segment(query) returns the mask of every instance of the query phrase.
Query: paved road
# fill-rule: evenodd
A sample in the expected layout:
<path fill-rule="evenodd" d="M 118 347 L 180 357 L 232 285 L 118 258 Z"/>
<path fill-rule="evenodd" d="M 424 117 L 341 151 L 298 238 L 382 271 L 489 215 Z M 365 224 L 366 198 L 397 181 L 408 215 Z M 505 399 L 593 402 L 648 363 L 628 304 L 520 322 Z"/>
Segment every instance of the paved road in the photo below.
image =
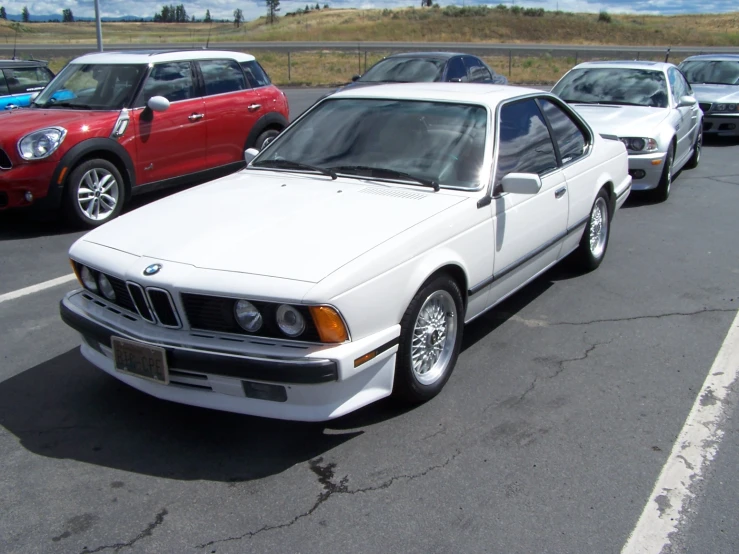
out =
<path fill-rule="evenodd" d="M 456 370 L 441 396 L 411 411 L 400 411 L 385 401 L 328 424 L 299 424 L 226 414 L 162 402 L 130 389 L 87 364 L 78 353 L 79 338 L 59 320 L 56 304 L 72 283 L 0 303 L 0 551 L 17 553 L 148 552 L 240 553 L 247 552 L 371 552 L 618 553 L 633 529 L 739 307 L 739 252 L 736 211 L 739 200 L 739 141 L 709 143 L 699 168 L 679 175 L 668 203 L 652 205 L 637 195 L 617 214 L 606 260 L 595 273 L 576 277 L 563 267 L 549 272 L 491 313 L 469 326 Z M 737 414 L 723 424 L 726 437 L 672 552 L 725 553 L 739 551 L 739 535 L 735 523 L 739 486 L 736 480 Z M 0 218 L 0 294 L 69 273 L 65 251 L 78 234 L 58 230 L 53 222 Z M 290 90 L 295 115 L 321 93 Z M 736 406 L 736 394 L 726 401 L 729 408 Z"/>

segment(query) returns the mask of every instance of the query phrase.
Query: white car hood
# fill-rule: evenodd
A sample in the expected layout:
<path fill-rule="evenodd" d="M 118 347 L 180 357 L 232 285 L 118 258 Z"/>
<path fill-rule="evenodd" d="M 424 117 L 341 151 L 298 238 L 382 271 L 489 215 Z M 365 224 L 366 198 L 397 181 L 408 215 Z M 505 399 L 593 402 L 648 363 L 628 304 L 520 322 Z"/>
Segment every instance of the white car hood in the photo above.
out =
<path fill-rule="evenodd" d="M 135 210 L 88 233 L 82 240 L 156 260 L 177 262 L 204 268 L 291 279 L 315 283 L 362 254 L 426 219 L 466 199 L 463 195 L 418 187 L 389 186 L 355 179 L 332 180 L 328 177 L 247 170 L 185 191 Z"/>
<path fill-rule="evenodd" d="M 571 106 L 599 133 L 616 135 L 620 137 L 641 136 L 650 136 L 656 128 L 669 115 L 669 109 L 634 106 L 625 106 L 582 104 L 572 103 Z"/>
<path fill-rule="evenodd" d="M 695 84 L 691 86 L 697 99 L 701 102 L 739 103 L 739 85 L 726 85 L 704 84 L 703 85 Z"/>

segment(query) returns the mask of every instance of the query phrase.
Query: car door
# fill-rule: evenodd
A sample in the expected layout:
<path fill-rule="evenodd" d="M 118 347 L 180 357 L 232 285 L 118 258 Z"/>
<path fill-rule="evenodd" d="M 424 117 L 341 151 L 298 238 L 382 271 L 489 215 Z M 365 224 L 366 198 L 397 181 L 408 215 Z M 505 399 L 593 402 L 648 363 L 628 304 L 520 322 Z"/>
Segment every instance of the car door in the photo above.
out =
<path fill-rule="evenodd" d="M 676 68 L 672 67 L 668 69 L 668 79 L 670 84 L 673 109 L 677 114 L 675 118 L 676 122 L 677 146 L 675 154 L 675 166 L 680 167 L 688 155 L 693 143 L 694 130 L 697 113 L 694 112 L 694 108 L 698 109 L 698 106 L 679 106 L 680 97 L 688 95 L 687 86 L 682 76 Z"/>
<path fill-rule="evenodd" d="M 205 169 L 206 147 L 205 109 L 203 99 L 198 92 L 191 62 L 187 61 L 158 63 L 150 70 L 134 108 L 132 118 L 135 123 L 136 160 L 135 165 L 138 184 L 157 182 L 194 173 Z M 170 103 L 169 108 L 162 112 L 153 112 L 146 104 L 152 96 L 164 96 Z"/>
<path fill-rule="evenodd" d="M 485 67 L 479 59 L 473 56 L 464 56 L 463 60 L 467 69 L 469 82 L 492 82 L 492 75 L 489 70 Z"/>
<path fill-rule="evenodd" d="M 499 136 L 493 195 L 495 238 L 494 280 L 489 301 L 494 303 L 514 290 L 558 259 L 567 225 L 568 212 L 567 185 L 563 172 L 558 166 L 554 145 L 545 121 L 535 99 L 533 97 L 504 104 L 499 111 Z M 510 173 L 534 173 L 540 175 L 542 186 L 537 194 L 518 194 L 503 192 L 501 188 L 501 178 Z"/>
<path fill-rule="evenodd" d="M 204 85 L 204 96 L 206 120 L 206 166 L 212 168 L 229 164 L 242 162 L 246 140 L 252 127 L 266 110 L 258 92 L 250 87 L 239 63 L 231 59 L 214 59 L 197 61 Z"/>

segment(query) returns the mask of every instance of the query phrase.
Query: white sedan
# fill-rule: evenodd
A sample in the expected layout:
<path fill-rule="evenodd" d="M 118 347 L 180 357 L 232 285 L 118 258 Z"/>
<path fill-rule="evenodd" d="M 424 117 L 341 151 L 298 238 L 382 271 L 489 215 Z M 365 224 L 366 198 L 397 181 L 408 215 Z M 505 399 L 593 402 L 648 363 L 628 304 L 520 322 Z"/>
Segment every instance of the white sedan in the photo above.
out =
<path fill-rule="evenodd" d="M 699 164 L 703 140 L 702 125 L 703 115 L 691 88 L 681 71 L 674 64 L 648 61 L 605 61 L 581 63 L 566 74 L 552 87 L 552 92 L 570 104 L 599 133 L 617 136 L 623 141 L 629 151 L 629 164 L 634 190 L 649 190 L 656 200 L 665 201 L 670 194 L 673 176 L 683 168 L 695 168 Z"/>
<path fill-rule="evenodd" d="M 435 397 L 450 377 L 460 349 L 464 326 L 571 253 L 585 271 L 598 267 L 607 251 L 612 216 L 630 194 L 625 145 L 598 135 L 560 99 L 546 92 L 509 86 L 437 83 L 382 85 L 346 91 L 322 99 L 260 152 L 246 151 L 248 166 L 239 172 L 142 207 L 86 234 L 71 247 L 70 256 L 83 288 L 65 296 L 60 307 L 63 320 L 82 334 L 82 355 L 113 377 L 156 397 L 197 406 L 274 418 L 319 421 L 338 417 L 391 394 L 413 404 Z"/>

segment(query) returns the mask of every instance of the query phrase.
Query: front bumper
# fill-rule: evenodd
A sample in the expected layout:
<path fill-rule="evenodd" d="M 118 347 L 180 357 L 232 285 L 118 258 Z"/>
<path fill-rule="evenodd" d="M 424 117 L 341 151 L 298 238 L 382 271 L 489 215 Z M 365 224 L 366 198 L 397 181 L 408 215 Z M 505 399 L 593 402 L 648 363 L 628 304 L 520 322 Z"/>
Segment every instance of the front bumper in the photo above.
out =
<path fill-rule="evenodd" d="M 56 192 L 57 187 L 49 187 L 56 167 L 57 161 L 40 161 L 15 165 L 9 169 L 0 169 L 0 210 L 8 208 L 44 207 L 50 204 L 57 204 L 61 197 L 51 193 Z M 25 198 L 28 192 L 34 197 L 30 202 Z"/>
<path fill-rule="evenodd" d="M 658 186 L 663 170 L 666 152 L 656 152 L 647 154 L 629 154 L 629 173 L 632 177 L 632 190 L 647 190 L 654 189 Z"/>
<path fill-rule="evenodd" d="M 245 343 L 224 348 L 205 347 L 184 330 L 173 330 L 164 335 L 155 336 L 145 333 L 148 324 L 144 321 L 132 322 L 132 318 L 81 291 L 67 294 L 60 304 L 60 313 L 63 321 L 83 335 L 82 355 L 99 368 L 128 385 L 158 398 L 206 408 L 280 419 L 307 421 L 323 421 L 336 418 L 389 395 L 392 390 L 399 329 L 397 325 L 359 341 L 304 349 L 302 355 L 286 357 L 281 350 L 262 345 L 251 348 Z M 116 371 L 114 365 L 110 337 L 120 337 L 165 349 L 170 380 L 167 385 Z M 249 392 L 263 385 L 280 391 L 280 400 L 268 400 L 256 397 Z M 354 368 L 355 359 L 374 350 L 379 352 L 376 357 Z"/>
<path fill-rule="evenodd" d="M 704 114 L 703 125 L 703 133 L 708 134 L 723 136 L 739 136 L 739 115 L 714 115 L 710 114 Z"/>

